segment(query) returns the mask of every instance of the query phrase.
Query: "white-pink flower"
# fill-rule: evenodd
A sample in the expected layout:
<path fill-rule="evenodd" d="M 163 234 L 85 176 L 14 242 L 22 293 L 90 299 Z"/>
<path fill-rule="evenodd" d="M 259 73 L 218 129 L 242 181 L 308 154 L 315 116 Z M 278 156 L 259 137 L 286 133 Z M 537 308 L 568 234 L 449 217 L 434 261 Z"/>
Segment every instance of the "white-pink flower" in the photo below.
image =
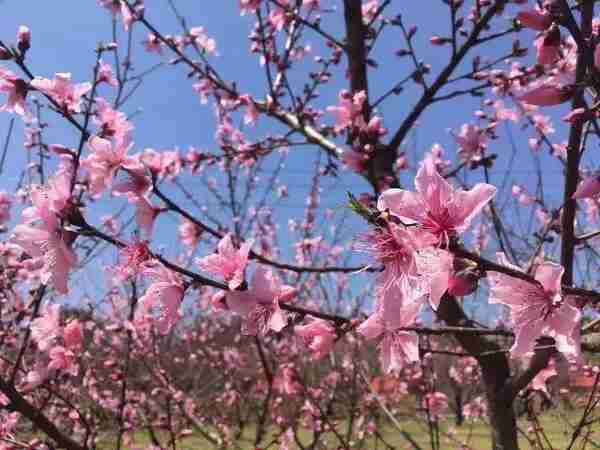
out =
<path fill-rule="evenodd" d="M 423 293 L 404 282 L 398 290 L 387 290 L 382 293 L 375 312 L 364 322 L 356 330 L 369 340 L 381 337 L 379 348 L 382 367 L 385 372 L 402 369 L 406 363 L 414 362 L 419 360 L 418 337 L 416 333 L 402 330 L 404 328 L 415 326 L 415 321 L 422 307 Z"/>
<path fill-rule="evenodd" d="M 60 331 L 60 305 L 54 304 L 45 307 L 41 315 L 32 321 L 30 327 L 32 340 L 33 339 L 41 351 L 45 351 L 52 346 L 59 335 Z"/>
<path fill-rule="evenodd" d="M 30 85 L 34 88 L 50 97 L 62 108 L 69 113 L 77 113 L 81 112 L 81 101 L 83 96 L 91 90 L 92 84 L 88 82 L 74 85 L 71 81 L 71 73 L 56 73 L 54 80 L 44 79 L 46 78 L 36 77 L 31 81 Z"/>
<path fill-rule="evenodd" d="M 304 339 L 308 347 L 313 353 L 315 359 L 320 359 L 327 355 L 333 348 L 337 336 L 334 329 L 328 321 L 321 319 L 315 319 L 305 325 L 295 327 L 294 330 L 297 335 Z"/>
<path fill-rule="evenodd" d="M 580 326 L 581 314 L 580 310 L 573 305 L 574 298 L 562 295 L 561 281 L 564 270 L 562 266 L 549 262 L 543 262 L 537 266 L 534 277 L 538 284 L 533 283 L 499 272 L 488 272 L 488 277 L 490 284 L 490 303 L 507 305 L 510 309 L 510 316 L 515 334 L 515 341 L 511 351 L 511 356 L 521 356 L 534 350 L 536 340 L 543 335 L 554 338 L 559 351 L 571 356 L 578 357 L 580 350 L 580 344 L 574 330 Z M 508 264 L 503 254 L 498 254 L 499 260 L 504 265 L 515 270 L 519 269 Z"/>
<path fill-rule="evenodd" d="M 383 192 L 378 201 L 378 210 L 383 211 L 388 210 L 406 223 L 411 224 L 418 224 L 425 230 L 437 236 L 440 242 L 446 242 L 452 237 L 467 230 L 472 220 L 496 194 L 496 187 L 483 183 L 478 183 L 470 190 L 455 189 L 439 174 L 435 166 L 433 158 L 430 156 L 425 159 L 415 178 L 416 192 L 407 191 L 402 189 L 390 189 Z"/>
<path fill-rule="evenodd" d="M 258 266 L 255 271 L 252 281 L 248 290 L 242 291 L 228 291 L 226 298 L 226 302 L 229 309 L 245 318 L 242 327 L 242 333 L 249 335 L 265 334 L 271 330 L 279 332 L 287 325 L 287 318 L 280 306 L 280 302 L 288 302 L 296 296 L 297 290 L 287 285 L 282 284 L 280 280 L 270 271 Z"/>
<path fill-rule="evenodd" d="M 70 245 L 74 237 L 71 233 L 63 229 L 59 215 L 63 214 L 68 205 L 70 195 L 69 190 L 68 172 L 58 175 L 50 181 L 48 188 L 34 187 L 31 193 L 31 198 L 33 206 L 23 211 L 24 224 L 17 225 L 14 230 L 14 234 L 11 240 L 34 258 L 42 258 L 43 266 L 41 270 L 41 281 L 45 284 L 52 281 L 54 287 L 58 293 L 65 294 L 69 291 L 67 283 L 69 272 L 75 267 L 77 260 L 75 253 L 71 250 Z"/>
<path fill-rule="evenodd" d="M 151 282 L 144 295 L 139 299 L 143 312 L 148 313 L 155 309 L 159 310 L 158 327 L 159 332 L 166 334 L 179 319 L 179 309 L 185 293 L 185 287 L 183 281 L 179 275 L 158 262 L 147 263 L 146 267 L 142 272 L 143 275 L 149 278 Z"/>
<path fill-rule="evenodd" d="M 419 251 L 415 254 L 416 268 L 422 284 L 429 295 L 429 299 L 431 306 L 436 311 L 443 296 L 447 291 L 449 295 L 457 296 L 465 296 L 474 292 L 478 284 L 478 277 L 474 269 L 468 265 L 464 260 L 455 258 L 451 253 L 445 250 L 431 247 Z"/>
<path fill-rule="evenodd" d="M 244 242 L 238 250 L 234 245 L 231 233 L 227 233 L 219 242 L 217 248 L 217 253 L 196 259 L 196 264 L 204 271 L 220 276 L 226 280 L 230 289 L 235 290 L 244 282 L 246 265 L 248 261 L 248 255 L 253 244 L 252 240 Z"/>
<path fill-rule="evenodd" d="M 10 71 L 0 66 L 0 93 L 8 94 L 7 103 L 0 108 L 0 111 L 13 112 L 20 115 L 25 115 L 26 109 L 25 99 L 27 94 L 27 84 Z"/>
<path fill-rule="evenodd" d="M 131 147 L 131 144 L 118 140 L 111 141 L 93 135 L 88 141 L 88 146 L 92 153 L 86 158 L 81 161 L 81 166 L 88 171 L 90 183 L 89 190 L 91 195 L 96 197 L 103 193 L 112 183 L 118 170 L 122 167 L 132 163 L 126 154 Z"/>

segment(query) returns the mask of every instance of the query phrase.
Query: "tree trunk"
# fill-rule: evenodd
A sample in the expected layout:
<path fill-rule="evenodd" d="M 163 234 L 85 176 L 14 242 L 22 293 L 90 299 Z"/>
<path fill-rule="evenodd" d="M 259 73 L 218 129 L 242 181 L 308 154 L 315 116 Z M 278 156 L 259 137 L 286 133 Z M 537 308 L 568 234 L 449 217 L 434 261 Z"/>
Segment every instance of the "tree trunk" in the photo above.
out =
<path fill-rule="evenodd" d="M 508 359 L 498 343 L 479 335 L 463 333 L 456 333 L 455 337 L 466 351 L 476 358 L 481 368 L 488 404 L 488 414 L 491 426 L 492 440 L 491 449 L 496 450 L 518 450 L 516 418 L 513 405 L 514 396 L 512 390 L 506 388 L 510 385 L 511 377 Z M 445 294 L 438 310 L 438 316 L 451 326 L 466 327 L 473 326 L 454 297 Z"/>

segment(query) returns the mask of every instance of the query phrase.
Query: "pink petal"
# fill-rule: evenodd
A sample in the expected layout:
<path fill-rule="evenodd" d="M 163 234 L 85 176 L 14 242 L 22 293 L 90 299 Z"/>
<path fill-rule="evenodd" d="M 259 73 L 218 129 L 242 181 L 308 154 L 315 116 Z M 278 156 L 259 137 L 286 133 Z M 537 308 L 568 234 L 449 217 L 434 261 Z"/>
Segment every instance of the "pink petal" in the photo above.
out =
<path fill-rule="evenodd" d="M 600 193 L 600 178 L 596 176 L 592 176 L 586 178 L 580 182 L 578 188 L 571 198 L 576 199 L 592 198 L 596 196 Z"/>
<path fill-rule="evenodd" d="M 430 210 L 436 212 L 441 210 L 449 204 L 454 191 L 451 185 L 438 173 L 434 159 L 431 155 L 427 155 L 416 175 L 415 182 L 416 190 L 420 193 Z"/>
<path fill-rule="evenodd" d="M 459 191 L 454 194 L 454 209 L 453 213 L 456 214 L 456 222 L 463 224 L 457 227 L 457 232 L 463 232 L 468 228 L 472 219 L 481 212 L 481 211 L 490 201 L 495 195 L 497 191 L 496 187 L 488 184 L 478 183 L 473 188 L 468 191 Z"/>
<path fill-rule="evenodd" d="M 384 211 L 388 209 L 394 214 L 405 220 L 409 223 L 419 222 L 425 213 L 425 208 L 421 195 L 417 193 L 400 189 L 388 189 L 379 196 L 377 207 L 379 211 Z"/>
<path fill-rule="evenodd" d="M 384 332 L 385 328 L 383 324 L 384 323 L 379 313 L 375 312 L 357 328 L 357 332 L 361 334 L 367 339 L 371 340 L 379 336 Z"/>
<path fill-rule="evenodd" d="M 522 324 L 519 328 L 515 327 L 515 341 L 510 350 L 511 357 L 515 357 L 522 356 L 534 349 L 536 340 L 540 337 L 544 324 L 541 317 L 537 320 L 533 320 L 527 323 Z"/>
<path fill-rule="evenodd" d="M 287 319 L 285 315 L 276 302 L 275 308 L 269 319 L 269 323 L 268 325 L 269 329 L 274 330 L 272 331 L 278 332 L 282 330 L 287 324 Z"/>
<path fill-rule="evenodd" d="M 535 278 L 542 286 L 545 291 L 549 293 L 560 293 L 562 276 L 564 272 L 564 268 L 560 265 L 549 262 L 544 262 L 537 267 L 535 274 Z"/>

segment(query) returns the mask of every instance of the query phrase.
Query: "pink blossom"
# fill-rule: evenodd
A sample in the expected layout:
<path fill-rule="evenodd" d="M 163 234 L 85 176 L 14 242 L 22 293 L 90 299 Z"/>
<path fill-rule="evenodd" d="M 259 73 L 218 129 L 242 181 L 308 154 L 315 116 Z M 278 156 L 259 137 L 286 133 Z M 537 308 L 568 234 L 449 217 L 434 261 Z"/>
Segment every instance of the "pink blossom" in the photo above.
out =
<path fill-rule="evenodd" d="M 227 306 L 234 312 L 244 317 L 242 328 L 243 333 L 249 335 L 265 334 L 270 330 L 277 332 L 281 331 L 287 324 L 287 319 L 279 304 L 290 300 L 296 296 L 297 290 L 284 284 L 270 271 L 258 266 L 255 271 L 252 282 L 249 289 L 244 291 L 229 291 L 226 298 Z"/>
<path fill-rule="evenodd" d="M 366 24 L 370 24 L 374 20 L 379 9 L 379 0 L 369 0 L 362 5 L 362 10 L 363 20 Z"/>
<path fill-rule="evenodd" d="M 118 86 L 118 82 L 114 75 L 111 65 L 100 60 L 99 63 L 98 68 L 97 83 L 104 82 L 110 85 L 116 87 Z"/>
<path fill-rule="evenodd" d="M 48 353 L 50 360 L 48 366 L 48 370 L 61 370 L 67 372 L 73 376 L 77 375 L 77 367 L 75 364 L 75 356 L 73 352 L 59 345 L 51 348 Z"/>
<path fill-rule="evenodd" d="M 97 98 L 95 102 L 97 110 L 94 116 L 94 121 L 101 129 L 100 133 L 101 137 L 108 138 L 114 137 L 120 146 L 126 147 L 130 144 L 132 131 L 134 127 L 127 119 L 126 115 L 124 113 L 114 110 L 106 100 L 102 98 Z"/>
<path fill-rule="evenodd" d="M 573 94 L 573 90 L 571 87 L 548 84 L 544 84 L 529 91 L 517 98 L 520 101 L 527 104 L 539 106 L 552 106 L 560 104 L 570 100 Z"/>
<path fill-rule="evenodd" d="M 362 113 L 363 106 L 366 99 L 366 93 L 363 91 L 358 92 L 353 95 L 349 92 L 344 90 L 339 93 L 339 106 L 333 106 L 327 107 L 327 111 L 336 115 L 336 125 L 335 129 L 338 133 L 344 130 L 355 126 L 362 129 L 365 125 Z"/>
<path fill-rule="evenodd" d="M 379 346 L 382 367 L 385 372 L 390 372 L 394 370 L 399 370 L 408 362 L 414 362 L 419 360 L 418 337 L 416 333 L 404 331 L 401 328 L 412 327 L 422 307 L 421 299 L 424 295 L 416 289 L 411 288 L 405 281 L 398 290 L 388 290 L 383 293 L 379 300 L 376 311 L 364 322 L 356 330 L 369 340 L 382 337 Z"/>
<path fill-rule="evenodd" d="M 288 19 L 286 12 L 281 8 L 274 8 L 269 15 L 269 21 L 273 27 L 277 31 L 281 31 L 286 24 Z"/>
<path fill-rule="evenodd" d="M 44 79 L 46 78 L 36 77 L 31 81 L 30 85 L 34 88 L 50 97 L 62 108 L 70 113 L 77 113 L 81 112 L 81 97 L 91 90 L 92 86 L 89 82 L 73 85 L 71 82 L 71 73 L 56 73 L 54 80 Z"/>
<path fill-rule="evenodd" d="M 208 36 L 203 27 L 195 27 L 190 29 L 190 35 L 193 39 L 194 44 L 200 49 L 205 51 L 207 54 L 211 54 L 215 53 L 216 49 L 216 41 Z"/>
<path fill-rule="evenodd" d="M 448 409 L 448 399 L 447 395 L 441 392 L 431 392 L 426 394 L 424 398 L 422 403 L 422 407 L 426 410 L 428 410 L 429 414 L 436 420 L 440 418 L 443 413 Z"/>
<path fill-rule="evenodd" d="M 143 14 L 144 8 L 143 0 L 135 0 L 133 7 L 133 13 L 128 5 L 127 0 L 99 0 L 99 4 L 109 10 L 114 16 L 121 15 L 123 22 L 125 31 L 129 31 L 131 25 L 137 18 Z"/>
<path fill-rule="evenodd" d="M 0 67 L 0 92 L 8 95 L 7 103 L 0 108 L 0 111 L 4 111 L 14 113 L 21 115 L 25 115 L 26 109 L 25 99 L 27 94 L 27 85 L 24 80 L 20 79 L 10 71 Z"/>
<path fill-rule="evenodd" d="M 363 131 L 370 136 L 376 137 L 378 138 L 382 137 L 386 135 L 388 131 L 383 125 L 383 119 L 379 116 L 373 116 L 369 121 L 369 122 L 366 126 L 362 128 L 362 132 Z"/>
<path fill-rule="evenodd" d="M 308 8 L 310 8 L 319 9 L 321 5 L 321 0 L 302 0 L 302 6 Z"/>
<path fill-rule="evenodd" d="M 118 220 L 116 217 L 109 215 L 105 215 L 100 218 L 102 225 L 107 231 L 110 234 L 115 235 L 119 234 L 120 229 L 120 225 Z"/>
<path fill-rule="evenodd" d="M 159 152 L 153 149 L 145 149 L 139 157 L 139 161 L 146 166 L 158 179 L 166 177 L 170 179 L 173 179 L 177 177 L 181 171 L 183 164 L 178 150 L 170 151 L 165 151 Z"/>
<path fill-rule="evenodd" d="M 25 383 L 24 388 L 25 391 L 29 391 L 34 389 L 42 384 L 47 378 L 50 374 L 47 365 L 43 365 L 41 362 L 37 362 L 33 370 L 28 371 L 24 379 Z"/>
<path fill-rule="evenodd" d="M 533 42 L 537 50 L 537 55 L 538 63 L 542 65 L 549 65 L 554 63 L 560 56 L 560 49 L 561 39 L 559 27 L 554 25 L 546 31 L 542 32 L 544 33 Z"/>
<path fill-rule="evenodd" d="M 240 0 L 240 3 L 241 15 L 244 15 L 248 13 L 255 13 L 260 6 L 262 0 Z"/>
<path fill-rule="evenodd" d="M 112 141 L 95 136 L 92 136 L 88 141 L 88 147 L 92 151 L 91 155 L 81 161 L 81 166 L 89 172 L 90 184 L 89 191 L 92 196 L 98 196 L 111 185 L 117 172 L 122 166 L 130 161 L 126 154 L 131 147 L 131 145 L 118 140 Z"/>
<path fill-rule="evenodd" d="M 251 96 L 247 95 L 243 95 L 239 97 L 240 103 L 246 106 L 246 113 L 244 117 L 244 123 L 248 125 L 253 125 L 257 122 L 260 112 L 256 106 Z"/>
<path fill-rule="evenodd" d="M 127 1 L 121 0 L 121 13 L 124 27 L 125 31 L 129 31 L 132 24 L 142 16 L 144 11 L 144 0 L 135 0 L 133 8 L 128 7 Z"/>
<path fill-rule="evenodd" d="M 383 211 L 389 209 L 391 213 L 410 223 L 418 223 L 425 230 L 437 236 L 441 242 L 446 242 L 452 237 L 465 231 L 469 226 L 472 220 L 494 196 L 497 189 L 492 185 L 481 183 L 477 184 L 470 190 L 455 189 L 438 173 L 432 157 L 428 155 L 419 170 L 415 179 L 416 192 L 407 191 L 402 189 L 389 189 L 381 194 L 378 201 L 378 210 Z"/>
<path fill-rule="evenodd" d="M 6 223 L 6 222 L 10 221 L 11 215 L 12 200 L 11 195 L 4 191 L 0 191 L 0 224 Z"/>
<path fill-rule="evenodd" d="M 83 326 L 79 320 L 75 319 L 68 323 L 65 327 L 63 331 L 63 337 L 66 347 L 70 349 L 81 349 L 83 345 Z"/>
<path fill-rule="evenodd" d="M 517 18 L 523 26 L 529 28 L 540 31 L 543 31 L 550 27 L 553 21 L 551 15 L 547 11 L 543 11 L 537 8 L 535 9 L 528 8 L 522 10 L 518 13 Z"/>
<path fill-rule="evenodd" d="M 298 382 L 297 375 L 296 371 L 290 367 L 283 367 L 283 369 L 275 376 L 273 388 L 283 394 L 290 395 L 296 395 L 300 393 L 303 389 L 302 385 Z"/>
<path fill-rule="evenodd" d="M 509 120 L 515 122 L 515 123 L 519 121 L 520 115 L 516 110 L 506 107 L 502 100 L 498 100 L 494 102 L 493 106 L 496 110 L 496 118 L 499 120 Z"/>
<path fill-rule="evenodd" d="M 158 37 L 153 33 L 149 33 L 147 38 L 143 43 L 145 48 L 147 52 L 152 53 L 162 54 L 162 43 Z"/>
<path fill-rule="evenodd" d="M 133 201 L 136 207 L 135 219 L 136 217 L 136 222 L 140 230 L 147 236 L 152 235 L 156 218 L 165 209 L 154 207 L 146 197 L 139 197 Z"/>
<path fill-rule="evenodd" d="M 145 267 L 145 264 L 151 259 L 152 255 L 147 243 L 149 242 L 135 239 L 132 243 L 121 249 L 119 253 L 119 264 L 112 269 L 117 278 L 123 281 L 133 278 L 140 274 Z"/>
<path fill-rule="evenodd" d="M 348 168 L 360 174 L 367 172 L 368 168 L 368 162 L 369 158 L 366 154 L 358 152 L 354 150 L 345 150 L 341 155 L 341 159 Z"/>
<path fill-rule="evenodd" d="M 77 263 L 77 257 L 70 247 L 73 237 L 69 232 L 62 229 L 58 214 L 63 212 L 70 196 L 64 184 L 58 182 L 62 178 L 56 177 L 48 189 L 36 188 L 31 192 L 32 207 L 23 211 L 23 216 L 27 223 L 15 226 L 12 241 L 34 258 L 41 258 L 43 262 L 41 281 L 45 284 L 51 281 L 57 292 L 65 295 L 68 291 L 67 281 L 69 273 Z"/>
<path fill-rule="evenodd" d="M 561 292 L 561 281 L 564 270 L 562 266 L 548 262 L 543 262 L 537 266 L 534 276 L 538 284 L 531 283 L 499 272 L 488 272 L 488 277 L 490 284 L 490 297 L 489 302 L 493 304 L 502 304 L 509 307 L 511 320 L 515 333 L 515 341 L 511 351 L 512 356 L 521 356 L 533 350 L 537 339 L 544 334 L 555 339 L 558 350 L 566 354 L 577 356 L 580 352 L 579 345 L 573 337 L 573 330 L 580 325 L 581 312 L 571 304 L 572 299 L 568 296 L 564 296 Z M 503 255 L 499 254 L 499 260 L 507 266 L 519 271 L 519 269 L 508 264 Z"/>
<path fill-rule="evenodd" d="M 45 307 L 42 314 L 37 318 L 32 321 L 30 326 L 32 339 L 34 340 L 41 351 L 45 351 L 51 347 L 59 335 L 60 331 L 60 305 L 54 304 Z"/>
<path fill-rule="evenodd" d="M 294 330 L 297 335 L 304 339 L 308 347 L 313 353 L 314 358 L 318 360 L 330 353 L 333 348 L 337 336 L 333 327 L 326 320 L 320 319 L 314 319 L 308 324 L 294 327 Z"/>
<path fill-rule="evenodd" d="M 214 92 L 214 86 L 213 82 L 207 79 L 203 79 L 197 83 L 193 84 L 192 87 L 195 92 L 199 94 L 201 103 L 205 105 L 208 101 L 208 96 Z"/>
<path fill-rule="evenodd" d="M 400 280 L 407 277 L 416 275 L 416 269 L 414 257 L 417 250 L 437 243 L 437 238 L 432 234 L 414 227 L 407 227 L 388 222 L 386 228 L 382 227 L 374 229 L 362 237 L 363 242 L 358 247 L 373 255 L 376 260 L 384 266 L 384 271 L 380 277 L 381 288 L 387 289 Z"/>
<path fill-rule="evenodd" d="M 548 395 L 549 395 L 547 387 L 547 380 L 559 374 L 558 373 L 551 359 L 551 362 L 535 376 L 531 382 L 531 389 L 540 391 Z"/>
<path fill-rule="evenodd" d="M 244 242 L 238 250 L 233 243 L 232 235 L 229 233 L 219 241 L 217 248 L 217 253 L 196 259 L 196 263 L 202 270 L 221 277 L 228 282 L 229 289 L 234 290 L 238 288 L 244 282 L 246 265 L 248 261 L 248 255 L 253 244 L 252 240 Z"/>
<path fill-rule="evenodd" d="M 600 192 L 600 174 L 594 174 L 583 179 L 579 184 L 575 192 L 571 198 L 575 199 L 595 198 Z"/>
<path fill-rule="evenodd" d="M 456 258 L 449 252 L 441 249 L 431 247 L 419 251 L 415 256 L 417 271 L 429 295 L 429 300 L 433 309 L 437 310 L 442 297 L 447 291 L 449 295 L 459 296 L 465 296 L 474 292 L 477 288 L 478 276 L 470 266 L 464 260 Z"/>
<path fill-rule="evenodd" d="M 460 133 L 454 136 L 455 141 L 459 147 L 459 156 L 464 161 L 475 161 L 480 160 L 487 145 L 486 146 L 487 137 L 484 130 L 480 129 L 477 125 L 471 124 L 463 124 Z"/>
<path fill-rule="evenodd" d="M 479 419 L 487 417 L 487 402 L 484 397 L 478 396 L 470 402 L 464 406 L 463 413 L 466 418 L 473 419 Z"/>
<path fill-rule="evenodd" d="M 196 247 L 200 239 L 202 234 L 202 230 L 199 226 L 192 222 L 184 218 L 178 228 L 178 234 L 179 238 L 183 244 L 187 247 L 190 253 L 192 253 Z"/>
<path fill-rule="evenodd" d="M 438 35 L 434 35 L 429 38 L 429 42 L 433 45 L 438 46 L 442 46 L 447 44 L 451 42 L 450 38 L 445 38 Z"/>
<path fill-rule="evenodd" d="M 112 191 L 115 196 L 119 196 L 123 195 L 127 196 L 130 202 L 137 202 L 138 199 L 146 196 L 150 191 L 152 187 L 151 181 L 147 175 L 145 167 L 140 164 L 128 164 L 125 170 L 119 171 L 119 179 L 113 185 Z"/>
<path fill-rule="evenodd" d="M 185 287 L 183 281 L 179 275 L 158 262 L 153 263 L 149 262 L 142 272 L 143 275 L 151 279 L 151 283 L 148 287 L 144 295 L 139 300 L 144 312 L 149 312 L 156 308 L 159 312 L 158 325 L 159 332 L 166 334 L 179 319 L 179 308 L 185 293 Z"/>

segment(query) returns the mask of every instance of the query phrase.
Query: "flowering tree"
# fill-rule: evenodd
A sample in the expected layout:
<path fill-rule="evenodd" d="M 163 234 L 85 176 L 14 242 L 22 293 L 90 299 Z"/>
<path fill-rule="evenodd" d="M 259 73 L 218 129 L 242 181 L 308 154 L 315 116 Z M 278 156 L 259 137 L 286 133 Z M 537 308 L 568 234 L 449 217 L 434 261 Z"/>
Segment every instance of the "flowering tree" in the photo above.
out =
<path fill-rule="evenodd" d="M 592 1 L 445 0 L 435 7 L 449 22 L 444 30 L 410 23 L 403 17 L 413 6 L 378 0 L 240 0 L 239 9 L 257 65 L 247 68 L 265 77 L 255 92 L 220 71 L 219 45 L 204 26 L 191 26 L 173 1 L 166 2 L 181 28 L 162 31 L 156 24 L 157 10 L 139 0 L 99 0 L 113 24 L 113 41 L 90 44 L 96 56 L 89 81 L 77 82 L 64 66 L 51 78 L 35 71 L 36 31 L 20 25 L 15 41 L 0 41 L 0 91 L 6 95 L 2 110 L 12 115 L 1 165 L 16 151 L 11 145 L 14 117 L 23 121 L 28 162 L 17 186 L 0 196 L 0 217 L 8 234 L 2 245 L 2 310 L 0 398 L 0 448 L 42 448 L 93 449 L 107 439 L 114 448 L 133 448 L 136 432 L 148 432 L 151 448 L 176 448 L 187 435 L 198 434 L 207 446 L 227 449 L 248 438 L 256 448 L 355 448 L 373 441 L 392 449 L 380 423 L 391 423 L 408 446 L 421 448 L 399 419 L 400 406 L 423 417 L 434 450 L 453 437 L 438 426 L 452 403 L 457 417 L 489 421 L 493 449 L 518 449 L 517 403 L 534 390 L 549 396 L 546 380 L 586 369 L 595 380 L 582 400 L 579 423 L 572 426 L 569 447 L 589 441 L 600 373 L 586 365 L 584 351 L 597 352 L 595 305 L 600 298 L 596 280 L 600 183 L 591 154 L 598 136 L 599 30 Z M 214 151 L 140 149 L 136 144 L 136 124 L 145 120 L 125 113 L 141 84 L 159 72 L 183 72 L 198 108 L 213 107 L 216 123 Z M 466 103 L 474 111 L 450 132 L 456 156 L 431 141 L 423 151 L 414 134 L 423 125 L 444 136 L 427 118 L 431 111 L 451 111 Z M 146 35 L 140 46 L 160 64 L 147 70 L 135 68 L 136 31 Z M 291 186 L 287 163 L 310 169 L 306 193 Z M 285 217 L 285 203 L 306 195 L 303 216 Z M 90 298 L 78 303 L 89 276 L 106 283 Z M 57 127 L 68 126 L 69 142 L 50 143 L 48 135 Z M 537 422 L 532 444 L 553 447 Z M 421 60 L 421 50 L 437 46 L 438 62 Z M 323 192 L 333 193 L 341 209 L 322 206 Z M 379 73 L 390 65 L 395 73 L 383 82 Z M 348 194 L 339 184 L 344 179 L 352 183 Z M 560 186 L 562 199 L 547 193 Z"/>

